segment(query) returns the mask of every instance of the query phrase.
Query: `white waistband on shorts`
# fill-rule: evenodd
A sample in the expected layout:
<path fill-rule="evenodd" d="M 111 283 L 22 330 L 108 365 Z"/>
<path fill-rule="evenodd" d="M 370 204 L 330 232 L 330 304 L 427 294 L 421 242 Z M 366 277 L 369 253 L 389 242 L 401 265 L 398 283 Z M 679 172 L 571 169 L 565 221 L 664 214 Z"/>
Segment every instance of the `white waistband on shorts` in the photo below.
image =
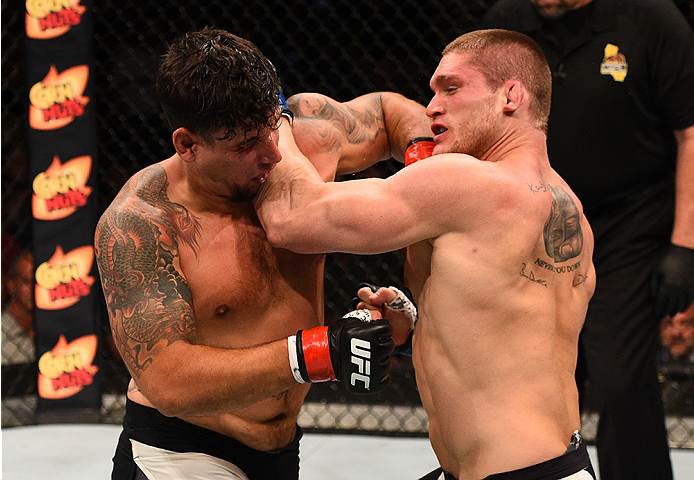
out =
<path fill-rule="evenodd" d="M 207 480 L 211 479 L 218 480 L 226 479 L 231 480 L 249 480 L 245 473 L 235 465 L 229 462 L 207 454 L 195 452 L 176 452 L 151 446 L 131 440 L 134 461 L 145 474 L 149 480 Z"/>

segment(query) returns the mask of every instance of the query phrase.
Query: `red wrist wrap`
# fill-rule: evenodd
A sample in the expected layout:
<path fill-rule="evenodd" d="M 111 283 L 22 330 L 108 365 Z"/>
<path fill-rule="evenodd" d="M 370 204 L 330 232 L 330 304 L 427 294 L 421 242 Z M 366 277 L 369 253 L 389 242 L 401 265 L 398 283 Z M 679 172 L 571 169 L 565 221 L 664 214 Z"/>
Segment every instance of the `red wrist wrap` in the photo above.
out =
<path fill-rule="evenodd" d="M 304 360 L 309 378 L 310 382 L 320 382 L 333 381 L 337 380 L 332 364 L 330 356 L 328 337 L 328 327 L 324 326 L 302 331 L 301 337 Z"/>
<path fill-rule="evenodd" d="M 412 140 L 408 145 L 405 152 L 405 166 L 408 166 L 418 161 L 431 156 L 435 145 L 433 139 L 426 137 L 420 137 Z"/>

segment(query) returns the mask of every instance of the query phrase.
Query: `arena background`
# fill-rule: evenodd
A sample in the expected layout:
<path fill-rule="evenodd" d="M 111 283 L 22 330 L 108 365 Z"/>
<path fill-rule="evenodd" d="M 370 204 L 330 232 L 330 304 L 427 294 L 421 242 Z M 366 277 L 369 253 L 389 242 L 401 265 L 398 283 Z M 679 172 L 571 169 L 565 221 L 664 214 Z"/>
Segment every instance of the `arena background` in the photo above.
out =
<path fill-rule="evenodd" d="M 424 2 L 417 0 L 218 1 L 142 1 L 94 2 L 94 83 L 92 101 L 96 103 L 98 202 L 102 211 L 131 174 L 172 154 L 170 132 L 161 116 L 154 89 L 154 78 L 158 61 L 168 42 L 182 33 L 212 24 L 253 41 L 272 61 L 280 73 L 286 95 L 313 90 L 343 101 L 374 90 L 393 90 L 426 104 L 429 97 L 428 82 L 444 46 L 455 37 L 474 28 L 493 0 L 439 0 Z M 27 163 L 26 134 L 27 115 L 23 41 L 25 8 L 21 1 L 2 1 L 2 276 L 20 247 L 31 246 L 31 180 Z M 407 358 L 397 358 L 391 388 L 376 397 L 354 397 L 337 384 L 313 385 L 299 423 L 310 431 L 354 431 L 393 435 L 426 435 L 427 421 L 417 394 L 411 363 Z M 374 256 L 329 255 L 326 264 L 325 300 L 327 321 L 346 313 L 360 281 L 401 286 L 402 256 L 400 252 Z M 694 369 L 662 365 L 661 374 L 671 447 L 694 448 Z M 37 370 L 35 362 L 2 366 L 2 427 L 36 424 Z M 121 422 L 128 375 L 122 363 L 105 348 L 100 350 L 103 379 L 103 405 L 97 419 L 104 424 Z M 390 160 L 359 175 L 386 176 L 397 170 L 399 164 Z M 584 413 L 584 429 L 589 441 L 594 437 L 597 418 L 590 410 Z M 676 0 L 679 6 L 694 26 L 694 8 L 691 0 Z M 108 325 L 104 314 L 103 335 L 108 338 Z"/>

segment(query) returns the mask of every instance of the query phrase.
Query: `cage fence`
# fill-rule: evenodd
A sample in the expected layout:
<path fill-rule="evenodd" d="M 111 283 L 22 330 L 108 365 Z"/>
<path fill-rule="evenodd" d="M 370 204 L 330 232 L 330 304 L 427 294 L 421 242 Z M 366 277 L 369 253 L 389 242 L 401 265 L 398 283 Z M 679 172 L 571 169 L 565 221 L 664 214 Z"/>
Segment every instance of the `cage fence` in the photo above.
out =
<path fill-rule="evenodd" d="M 393 90 L 425 104 L 429 98 L 428 82 L 444 46 L 453 38 L 474 28 L 494 0 L 377 0 L 322 0 L 263 2 L 122 0 L 94 2 L 94 78 L 98 145 L 99 203 L 105 208 L 133 173 L 172 154 L 170 133 L 161 114 L 154 90 L 156 66 L 168 43 L 182 33 L 212 24 L 251 40 L 268 56 L 280 73 L 286 95 L 313 90 L 343 101 L 371 91 Z M 31 243 L 31 181 L 26 159 L 23 48 L 24 9 L 21 2 L 2 0 L 2 232 L 3 306 L 6 299 L 5 279 L 12 261 Z M 354 431 L 393 435 L 426 435 L 428 423 L 417 393 L 411 361 L 400 357 L 394 366 L 391 387 L 375 397 L 354 398 L 336 384 L 313 385 L 298 421 L 305 429 L 320 431 Z M 348 310 L 360 282 L 400 286 L 404 260 L 401 251 L 381 255 L 363 256 L 333 254 L 327 257 L 325 275 L 325 306 L 328 319 L 338 317 Z M 31 344 L 2 322 L 2 427 L 35 423 L 37 370 Z M 661 381 L 671 447 L 694 448 L 694 375 L 691 370 L 662 367 Z M 123 415 L 128 374 L 121 361 L 102 347 L 103 401 L 101 417 L 103 423 L 120 423 Z M 359 175 L 388 176 L 399 168 L 396 162 L 384 162 Z M 588 410 L 583 416 L 586 438 L 593 440 L 599 418 Z M 683 11 L 691 20 L 692 12 L 683 1 Z M 105 339 L 110 335 L 107 324 L 103 326 Z"/>

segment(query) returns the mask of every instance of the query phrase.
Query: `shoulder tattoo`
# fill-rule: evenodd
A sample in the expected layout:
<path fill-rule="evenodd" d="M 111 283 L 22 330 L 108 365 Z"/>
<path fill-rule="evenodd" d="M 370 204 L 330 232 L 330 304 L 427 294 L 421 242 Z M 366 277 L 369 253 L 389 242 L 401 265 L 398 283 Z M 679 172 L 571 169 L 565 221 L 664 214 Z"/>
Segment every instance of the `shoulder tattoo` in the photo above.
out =
<path fill-rule="evenodd" d="M 543 233 L 546 253 L 557 262 L 564 262 L 581 254 L 583 247 L 583 234 L 581 225 L 579 209 L 571 196 L 560 186 L 553 187 L 547 186 L 553 200 L 550 215 L 545 224 Z"/>
<path fill-rule="evenodd" d="M 178 270 L 174 267 L 174 259 L 179 255 L 178 242 L 183 241 L 195 248 L 199 232 L 199 224 L 186 208 L 169 200 L 166 192 L 168 184 L 163 168 L 157 165 L 144 170 L 128 183 L 101 218 L 96 230 L 95 244 L 96 258 L 115 340 L 124 359 L 134 375 L 145 370 L 152 361 L 150 353 L 155 344 L 163 340 L 169 344 L 185 339 L 194 329 L 190 289 Z"/>

